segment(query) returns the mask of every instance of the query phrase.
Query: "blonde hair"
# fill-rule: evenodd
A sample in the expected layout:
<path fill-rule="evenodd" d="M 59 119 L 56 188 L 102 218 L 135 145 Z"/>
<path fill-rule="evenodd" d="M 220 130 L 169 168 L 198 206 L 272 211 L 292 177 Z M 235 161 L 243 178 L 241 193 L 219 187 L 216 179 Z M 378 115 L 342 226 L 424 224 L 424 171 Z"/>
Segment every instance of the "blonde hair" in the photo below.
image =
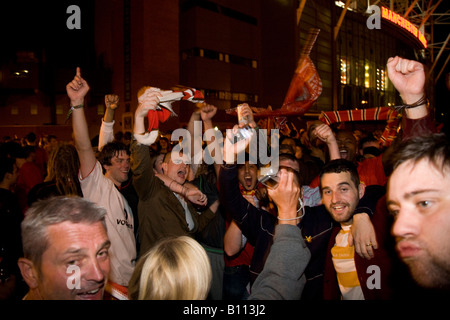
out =
<path fill-rule="evenodd" d="M 143 256 L 139 259 L 129 285 L 129 294 L 131 299 L 138 300 L 201 300 L 206 299 L 210 288 L 212 273 L 208 256 L 202 246 L 195 240 L 187 236 L 165 238 L 158 243 Z"/>

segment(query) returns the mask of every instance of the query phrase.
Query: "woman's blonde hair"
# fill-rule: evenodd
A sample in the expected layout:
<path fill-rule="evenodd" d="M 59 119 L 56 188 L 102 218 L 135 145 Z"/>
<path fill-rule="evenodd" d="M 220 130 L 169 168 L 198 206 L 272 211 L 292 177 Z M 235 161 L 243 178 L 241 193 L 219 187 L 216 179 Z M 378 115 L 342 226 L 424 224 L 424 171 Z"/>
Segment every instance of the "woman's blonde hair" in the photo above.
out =
<path fill-rule="evenodd" d="M 178 237 L 172 237 L 164 239 L 158 243 L 143 256 L 139 259 L 129 285 L 129 293 L 130 299 L 139 300 L 201 300 L 206 299 L 210 288 L 212 273 L 208 256 L 202 246 L 195 240 L 187 236 L 182 236 Z"/>

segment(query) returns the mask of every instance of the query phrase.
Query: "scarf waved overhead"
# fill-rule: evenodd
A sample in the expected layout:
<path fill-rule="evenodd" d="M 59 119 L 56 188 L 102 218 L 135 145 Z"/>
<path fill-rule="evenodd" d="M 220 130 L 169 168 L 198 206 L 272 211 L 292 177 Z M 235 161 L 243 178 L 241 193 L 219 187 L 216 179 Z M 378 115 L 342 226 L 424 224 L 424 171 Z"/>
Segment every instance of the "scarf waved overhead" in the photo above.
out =
<path fill-rule="evenodd" d="M 177 116 L 172 107 L 172 103 L 176 101 L 189 101 L 193 103 L 200 103 L 204 102 L 204 97 L 201 91 L 191 88 L 174 88 L 175 90 L 167 90 L 163 91 L 158 88 L 152 87 L 148 87 L 142 95 L 138 99 L 140 104 L 144 104 L 146 103 L 150 93 L 154 91 L 159 91 L 163 96 L 159 98 L 159 103 L 156 110 L 149 110 L 147 115 L 148 121 L 148 131 L 143 135 L 135 135 L 137 141 L 142 144 L 147 145 L 151 145 L 156 139 L 158 133 L 159 123 L 164 123 L 172 115 Z M 176 91 L 176 90 L 183 90 L 181 91 Z"/>
<path fill-rule="evenodd" d="M 293 76 L 282 106 L 273 110 L 271 106 L 264 108 L 260 108 L 252 107 L 255 118 L 278 118 L 276 121 L 278 129 L 283 129 L 285 122 L 285 117 L 290 116 L 300 116 L 306 113 L 322 93 L 322 83 L 318 73 L 310 57 L 311 51 L 321 29 L 310 29 L 304 46 L 298 61 L 297 67 Z M 236 108 L 226 110 L 226 113 L 233 116 L 237 115 Z"/>
<path fill-rule="evenodd" d="M 401 115 L 394 109 L 387 107 L 379 107 L 377 108 L 355 110 L 348 110 L 338 111 L 322 112 L 318 119 L 320 120 L 328 125 L 334 123 L 354 121 L 384 120 L 388 121 L 387 122 L 385 129 L 380 139 L 381 146 L 389 147 L 395 138 L 399 129 L 401 119 Z"/>

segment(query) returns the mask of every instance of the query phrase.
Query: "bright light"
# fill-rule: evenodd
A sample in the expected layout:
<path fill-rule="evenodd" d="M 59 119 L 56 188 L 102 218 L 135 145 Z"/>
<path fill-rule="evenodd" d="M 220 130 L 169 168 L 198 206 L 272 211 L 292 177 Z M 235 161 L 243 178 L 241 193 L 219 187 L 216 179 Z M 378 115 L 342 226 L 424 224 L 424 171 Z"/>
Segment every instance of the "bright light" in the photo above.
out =
<path fill-rule="evenodd" d="M 335 1 L 335 5 L 342 8 L 345 8 L 345 2 L 341 1 Z M 350 4 L 347 8 L 347 10 L 352 11 L 354 10 L 350 7 Z"/>

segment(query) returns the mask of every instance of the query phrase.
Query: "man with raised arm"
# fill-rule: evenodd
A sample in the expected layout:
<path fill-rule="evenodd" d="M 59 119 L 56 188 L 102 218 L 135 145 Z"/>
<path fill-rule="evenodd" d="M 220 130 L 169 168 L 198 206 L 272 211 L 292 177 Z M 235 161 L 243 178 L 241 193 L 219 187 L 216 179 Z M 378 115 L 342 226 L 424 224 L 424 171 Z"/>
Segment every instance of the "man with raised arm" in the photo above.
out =
<path fill-rule="evenodd" d="M 136 249 L 133 220 L 133 213 L 125 198 L 118 190 L 122 182 L 127 180 L 130 167 L 130 157 L 126 147 L 124 149 L 118 144 L 116 149 L 111 149 L 109 161 L 103 164 L 104 174 L 100 163 L 96 158 L 90 141 L 88 128 L 84 112 L 84 99 L 89 90 L 89 84 L 82 78 L 80 68 L 78 68 L 75 77 L 65 88 L 70 99 L 74 138 L 80 162 L 79 178 L 84 197 L 97 204 L 107 209 L 106 221 L 108 237 L 111 241 L 110 255 L 111 259 L 111 266 L 110 281 L 107 291 L 115 296 L 114 292 L 119 291 L 126 295 L 128 283 L 134 269 L 136 257 Z"/>
<path fill-rule="evenodd" d="M 152 126 L 149 133 L 144 127 L 144 118 L 149 116 L 149 124 L 158 123 L 157 107 L 162 96 L 160 89 L 150 88 L 140 98 L 140 103 L 135 112 L 134 137 L 136 140 L 131 143 L 133 182 L 139 197 L 139 221 L 140 225 L 139 234 L 141 242 L 141 254 L 145 253 L 161 238 L 169 236 L 180 236 L 184 235 L 193 236 L 205 228 L 214 216 L 219 204 L 218 200 L 200 214 L 192 204 L 205 206 L 207 202 L 206 196 L 198 189 L 190 185 L 185 184 L 189 168 L 190 159 L 182 152 L 173 151 L 165 155 L 162 165 L 162 173 L 156 176 L 153 170 L 148 146 L 154 142 L 159 131 Z M 153 115 L 157 119 L 150 119 Z"/>

